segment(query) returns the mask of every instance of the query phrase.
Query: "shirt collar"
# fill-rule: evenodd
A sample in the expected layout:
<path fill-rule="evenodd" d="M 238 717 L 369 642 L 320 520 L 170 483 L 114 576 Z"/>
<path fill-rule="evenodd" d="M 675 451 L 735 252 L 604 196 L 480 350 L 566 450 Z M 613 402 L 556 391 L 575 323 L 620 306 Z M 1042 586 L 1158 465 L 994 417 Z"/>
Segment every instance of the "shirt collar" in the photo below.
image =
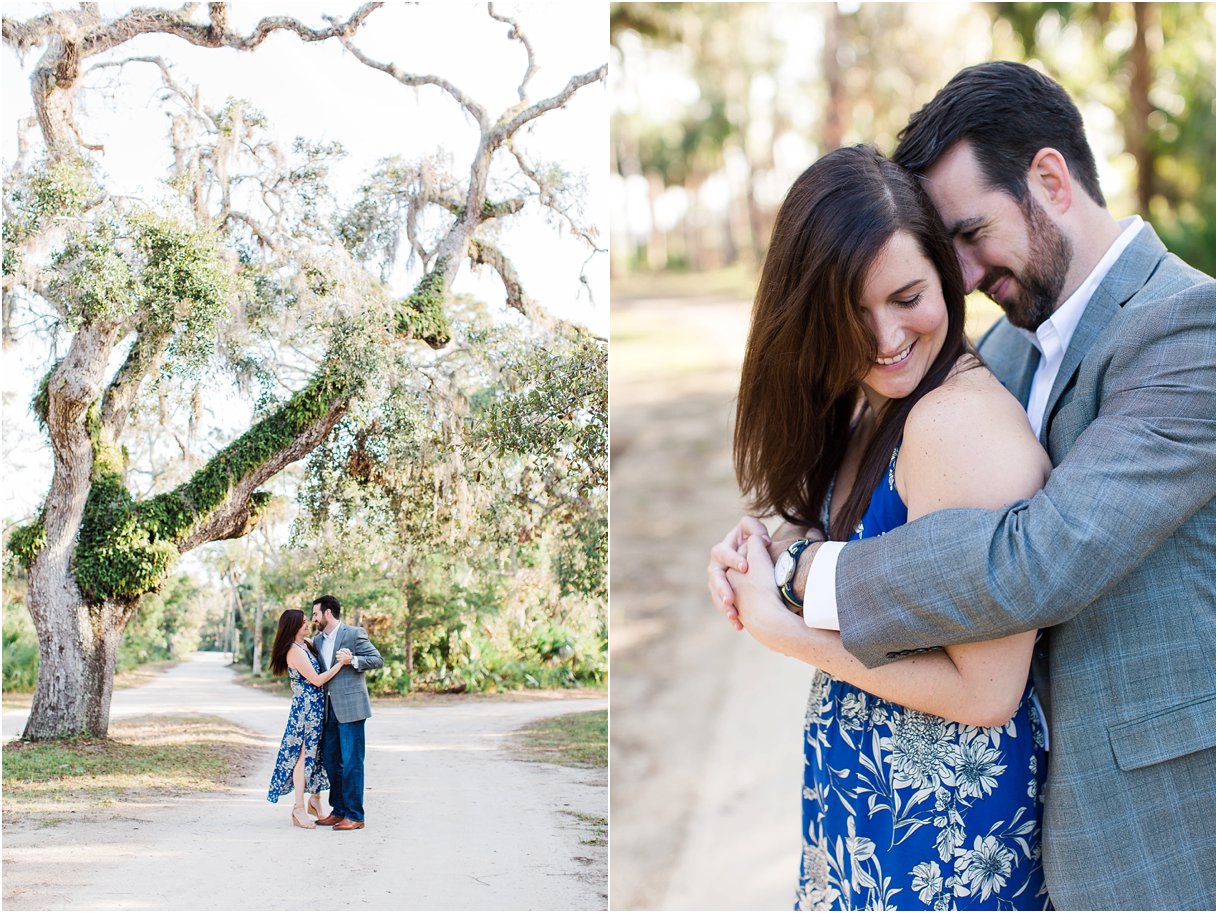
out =
<path fill-rule="evenodd" d="M 1016 328 L 1046 359 L 1067 349 L 1089 301 L 1120 256 L 1140 232 L 1144 224 L 1140 216 L 1135 214 L 1118 221 L 1123 230 L 1093 269 L 1078 287 L 1035 332 L 1021 328 Z"/>

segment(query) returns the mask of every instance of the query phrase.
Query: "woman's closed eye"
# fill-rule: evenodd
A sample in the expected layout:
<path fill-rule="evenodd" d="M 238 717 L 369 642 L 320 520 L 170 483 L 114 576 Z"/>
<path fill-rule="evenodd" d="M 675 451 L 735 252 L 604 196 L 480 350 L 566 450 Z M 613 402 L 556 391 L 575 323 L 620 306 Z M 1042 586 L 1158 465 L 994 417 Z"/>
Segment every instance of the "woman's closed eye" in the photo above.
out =
<path fill-rule="evenodd" d="M 908 298 L 900 299 L 895 299 L 894 303 L 903 308 L 914 308 L 921 302 L 923 295 L 922 291 Z"/>

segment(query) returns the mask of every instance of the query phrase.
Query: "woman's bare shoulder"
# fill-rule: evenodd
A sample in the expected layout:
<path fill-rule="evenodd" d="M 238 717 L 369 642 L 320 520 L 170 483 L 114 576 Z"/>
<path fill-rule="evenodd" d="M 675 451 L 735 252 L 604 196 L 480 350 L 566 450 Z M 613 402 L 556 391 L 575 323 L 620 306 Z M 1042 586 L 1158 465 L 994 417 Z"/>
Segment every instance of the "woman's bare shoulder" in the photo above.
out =
<path fill-rule="evenodd" d="M 304 655 L 304 651 L 296 649 L 295 645 L 291 645 L 288 649 L 286 657 L 286 661 L 288 665 L 299 670 L 306 666 L 310 665 Z"/>
<path fill-rule="evenodd" d="M 1032 431 L 1024 409 L 988 369 L 974 359 L 970 363 L 961 364 L 940 387 L 924 396 L 911 410 L 906 423 L 899 468 L 910 497 L 911 516 L 916 505 L 927 508 L 919 513 L 951 506 L 999 506 L 1029 495 L 1042 485 L 1052 466 Z"/>
<path fill-rule="evenodd" d="M 951 374 L 939 387 L 925 394 L 911 410 L 906 423 L 906 437 L 930 431 L 959 430 L 963 432 L 978 430 L 976 420 L 981 417 L 986 428 L 1004 429 L 1020 435 L 1031 435 L 1031 429 L 1022 406 L 985 365 L 972 356 L 962 356 Z"/>

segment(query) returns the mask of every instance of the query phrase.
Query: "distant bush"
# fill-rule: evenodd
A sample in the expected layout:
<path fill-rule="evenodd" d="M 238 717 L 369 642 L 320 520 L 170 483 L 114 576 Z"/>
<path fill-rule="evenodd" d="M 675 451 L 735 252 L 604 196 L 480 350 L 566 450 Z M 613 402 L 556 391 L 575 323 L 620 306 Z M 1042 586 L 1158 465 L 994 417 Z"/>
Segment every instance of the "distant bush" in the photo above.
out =
<path fill-rule="evenodd" d="M 3 622 L 3 690 L 8 691 L 33 692 L 36 683 L 39 663 L 37 638 L 29 615 L 24 605 L 6 600 L 4 605 Z"/>

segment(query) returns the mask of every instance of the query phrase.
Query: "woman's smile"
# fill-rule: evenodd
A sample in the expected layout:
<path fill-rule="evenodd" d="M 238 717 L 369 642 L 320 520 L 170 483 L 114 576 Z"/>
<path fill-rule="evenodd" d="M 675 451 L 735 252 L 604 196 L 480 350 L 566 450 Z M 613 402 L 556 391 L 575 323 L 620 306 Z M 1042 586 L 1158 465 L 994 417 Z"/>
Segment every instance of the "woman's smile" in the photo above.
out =
<path fill-rule="evenodd" d="M 899 365 L 908 358 L 916 344 L 915 340 L 894 356 L 877 358 L 875 362 L 878 365 L 884 367 L 893 367 Z"/>

